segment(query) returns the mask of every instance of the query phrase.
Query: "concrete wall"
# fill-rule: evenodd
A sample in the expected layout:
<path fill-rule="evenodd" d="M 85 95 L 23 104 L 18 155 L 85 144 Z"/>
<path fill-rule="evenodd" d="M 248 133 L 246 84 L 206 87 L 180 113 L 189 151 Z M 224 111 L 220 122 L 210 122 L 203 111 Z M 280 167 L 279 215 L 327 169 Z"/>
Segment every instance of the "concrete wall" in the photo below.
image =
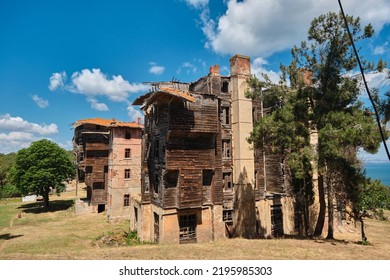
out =
<path fill-rule="evenodd" d="M 206 207 L 199 209 L 189 209 L 178 213 L 176 209 L 164 210 L 151 204 L 142 205 L 142 227 L 139 236 L 142 241 L 154 241 L 154 213 L 159 214 L 159 244 L 180 244 L 180 238 L 179 215 L 193 214 L 197 214 L 197 224 L 196 228 L 197 238 L 197 242 L 202 243 L 209 242 L 221 238 L 225 238 L 225 230 L 224 223 L 222 220 L 222 206 Z"/>

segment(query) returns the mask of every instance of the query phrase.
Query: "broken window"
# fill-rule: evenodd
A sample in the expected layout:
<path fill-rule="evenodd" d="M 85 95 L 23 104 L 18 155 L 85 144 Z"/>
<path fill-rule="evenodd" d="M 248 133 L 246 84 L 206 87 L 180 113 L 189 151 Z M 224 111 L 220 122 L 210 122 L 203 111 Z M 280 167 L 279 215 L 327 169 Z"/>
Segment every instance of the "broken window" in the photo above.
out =
<path fill-rule="evenodd" d="M 231 209 L 229 210 L 223 210 L 223 221 L 226 222 L 232 222 L 233 220 L 233 210 Z"/>
<path fill-rule="evenodd" d="M 131 149 L 130 148 L 126 148 L 125 151 L 125 158 L 130 158 L 131 156 Z"/>
<path fill-rule="evenodd" d="M 104 189 L 104 183 L 102 182 L 94 182 L 93 184 L 93 188 L 94 190 L 99 189 Z"/>
<path fill-rule="evenodd" d="M 221 117 L 222 119 L 222 124 L 225 125 L 230 125 L 230 108 L 226 106 L 223 106 L 222 109 Z"/>
<path fill-rule="evenodd" d="M 167 170 L 164 176 L 164 184 L 165 188 L 175 188 L 177 185 L 179 173 L 179 170 Z"/>
<path fill-rule="evenodd" d="M 149 177 L 148 173 L 145 173 L 144 176 L 144 188 L 145 192 L 147 192 L 148 194 L 149 190 Z"/>
<path fill-rule="evenodd" d="M 138 208 L 134 207 L 134 222 L 135 228 L 137 228 L 138 222 Z"/>
<path fill-rule="evenodd" d="M 202 176 L 203 186 L 211 186 L 213 178 L 214 172 L 213 170 L 202 170 Z"/>
<path fill-rule="evenodd" d="M 130 196 L 129 194 L 125 194 L 124 197 L 123 203 L 124 207 L 126 207 L 130 206 Z"/>
<path fill-rule="evenodd" d="M 224 190 L 227 191 L 231 191 L 232 189 L 232 183 L 231 172 L 224 172 L 223 175 L 223 182 Z"/>
<path fill-rule="evenodd" d="M 222 82 L 221 92 L 226 93 L 228 93 L 229 83 L 228 81 L 223 81 L 225 82 Z"/>
<path fill-rule="evenodd" d="M 92 173 L 93 171 L 93 166 L 86 166 L 85 173 L 86 171 L 86 174 Z"/>
<path fill-rule="evenodd" d="M 125 133 L 125 139 L 131 139 L 131 134 L 130 130 L 126 130 Z"/>
<path fill-rule="evenodd" d="M 124 178 L 126 179 L 130 179 L 131 174 L 131 170 L 129 169 L 125 169 Z"/>
<path fill-rule="evenodd" d="M 231 158 L 231 144 L 230 139 L 223 139 L 222 142 L 222 152 L 223 158 Z"/>
<path fill-rule="evenodd" d="M 179 236 L 180 244 L 187 243 L 196 243 L 197 241 L 196 229 L 197 223 L 197 218 L 196 214 L 191 214 L 189 215 L 180 215 L 179 218 L 180 235 Z"/>
<path fill-rule="evenodd" d="M 80 152 L 79 157 L 79 161 L 83 161 L 84 159 L 84 153 L 82 152 Z"/>
<path fill-rule="evenodd" d="M 104 167 L 104 173 L 108 173 L 108 166 L 106 164 Z"/>

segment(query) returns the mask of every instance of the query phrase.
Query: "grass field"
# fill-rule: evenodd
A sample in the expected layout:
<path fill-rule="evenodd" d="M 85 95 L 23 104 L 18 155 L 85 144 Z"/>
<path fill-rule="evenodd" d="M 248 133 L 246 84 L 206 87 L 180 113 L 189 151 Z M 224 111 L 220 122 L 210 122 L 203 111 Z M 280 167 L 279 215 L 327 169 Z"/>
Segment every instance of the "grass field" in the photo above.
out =
<path fill-rule="evenodd" d="M 199 259 L 295 259 L 299 260 L 312 259 L 353 259 L 390 260 L 390 222 L 367 219 L 367 225 L 366 232 L 370 245 L 360 245 L 356 243 L 360 240 L 359 226 L 343 232 L 336 231 L 334 241 L 318 240 L 291 239 L 287 238 L 262 240 L 228 239 L 203 244 L 171 245 L 141 244 L 135 241 L 131 246 L 126 245 L 126 234 L 128 230 L 128 222 L 109 224 L 106 219 L 105 213 L 95 214 L 75 215 L 73 206 L 74 192 L 66 192 L 59 197 L 51 196 L 52 209 L 48 212 L 44 212 L 40 203 L 21 203 L 20 200 L 0 201 L 0 259 L 4 260 L 9 259 L 47 260 L 52 259 L 87 259 L 91 260 L 106 259 Z M 21 212 L 21 219 L 17 216 Z"/>

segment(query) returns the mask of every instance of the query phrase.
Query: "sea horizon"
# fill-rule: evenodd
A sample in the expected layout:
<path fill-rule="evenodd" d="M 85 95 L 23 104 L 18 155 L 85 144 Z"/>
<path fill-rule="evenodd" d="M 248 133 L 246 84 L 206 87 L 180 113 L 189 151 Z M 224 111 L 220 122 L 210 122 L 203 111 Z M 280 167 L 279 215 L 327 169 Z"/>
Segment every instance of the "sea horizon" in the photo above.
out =
<path fill-rule="evenodd" d="M 363 163 L 363 168 L 366 172 L 366 176 L 371 178 L 375 180 L 376 179 L 380 180 L 383 184 L 390 187 L 390 162 L 386 161 L 368 161 Z"/>

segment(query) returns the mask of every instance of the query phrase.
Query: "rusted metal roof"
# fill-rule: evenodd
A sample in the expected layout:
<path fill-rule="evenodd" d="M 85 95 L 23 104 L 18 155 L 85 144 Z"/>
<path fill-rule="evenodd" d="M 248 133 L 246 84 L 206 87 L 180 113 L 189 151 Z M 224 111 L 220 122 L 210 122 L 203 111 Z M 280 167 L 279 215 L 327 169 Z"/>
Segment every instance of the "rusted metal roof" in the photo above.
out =
<path fill-rule="evenodd" d="M 193 97 L 188 91 L 184 91 L 177 89 L 169 88 L 161 87 L 163 88 L 159 88 L 155 91 L 152 91 L 148 93 L 137 98 L 133 103 L 133 105 L 146 105 L 152 103 L 152 101 L 159 97 L 159 96 L 169 94 L 167 95 L 175 96 L 190 102 L 195 102 L 195 97 Z"/>
<path fill-rule="evenodd" d="M 77 121 L 72 124 L 74 128 L 75 128 L 81 125 L 88 124 L 99 125 L 109 127 L 126 127 L 139 128 L 143 128 L 143 125 L 135 122 L 124 122 L 114 119 L 91 118 L 87 118 L 89 119 L 85 119 L 79 120 Z"/>

